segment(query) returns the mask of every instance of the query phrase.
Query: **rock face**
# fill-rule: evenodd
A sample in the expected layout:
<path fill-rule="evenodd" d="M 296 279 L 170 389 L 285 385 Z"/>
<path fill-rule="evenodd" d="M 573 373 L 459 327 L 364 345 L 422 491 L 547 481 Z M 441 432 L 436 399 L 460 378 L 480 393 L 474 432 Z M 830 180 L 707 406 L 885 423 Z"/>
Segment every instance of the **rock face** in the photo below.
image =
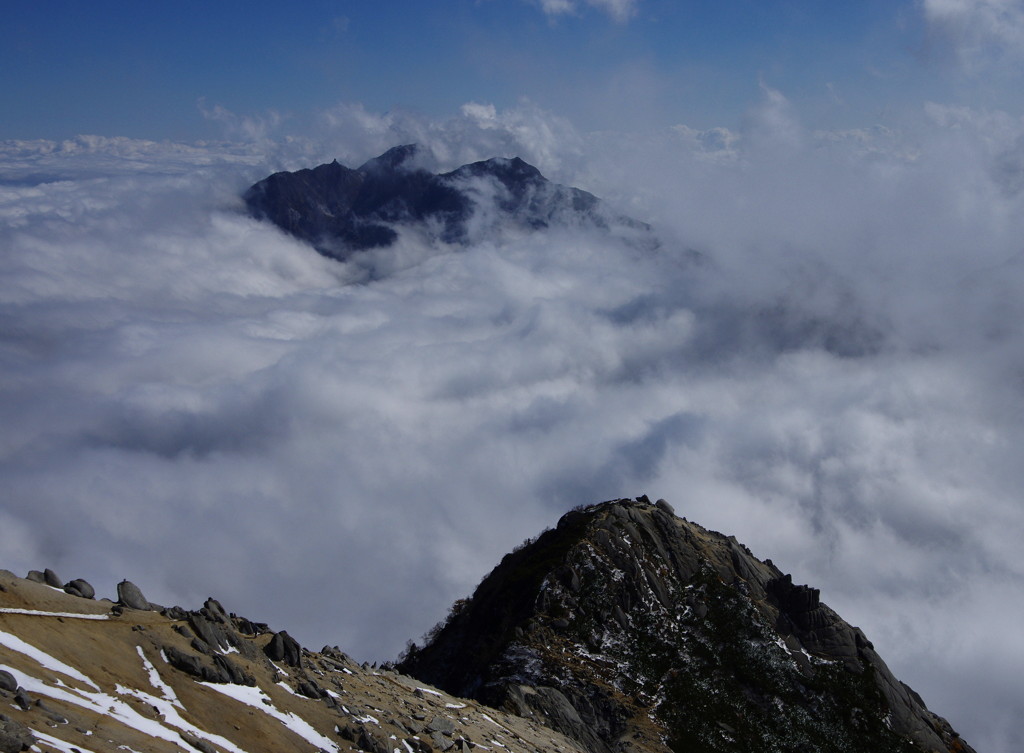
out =
<path fill-rule="evenodd" d="M 447 243 L 461 243 L 472 239 L 472 227 L 508 222 L 520 228 L 536 229 L 559 223 L 574 223 L 606 228 L 610 222 L 638 228 L 647 226 L 624 218 L 614 218 L 604 212 L 598 199 L 586 191 L 551 183 L 536 168 L 519 159 L 491 159 L 462 166 L 451 172 L 436 175 L 416 166 L 418 150 L 415 145 L 398 146 L 352 170 L 336 161 L 310 169 L 276 173 L 250 187 L 242 196 L 251 215 L 271 221 L 286 232 L 311 244 L 326 257 L 344 260 L 357 251 L 392 245 L 398 237 L 396 226 L 415 226 Z"/>
<path fill-rule="evenodd" d="M 918 695 L 894 678 L 867 638 L 820 601 L 818 590 L 796 584 L 769 561 L 760 561 L 735 540 L 676 517 L 666 502 L 650 505 L 644 496 L 641 501 L 619 500 L 573 511 L 532 543 L 507 556 L 481 583 L 471 599 L 457 603 L 447 622 L 424 648 L 413 647 L 398 668 L 457 695 L 464 695 L 548 725 L 597 753 L 639 750 L 706 751 L 799 751 L 803 753 L 929 751 L 964 753 L 971 751 L 945 721 L 927 710 Z"/>

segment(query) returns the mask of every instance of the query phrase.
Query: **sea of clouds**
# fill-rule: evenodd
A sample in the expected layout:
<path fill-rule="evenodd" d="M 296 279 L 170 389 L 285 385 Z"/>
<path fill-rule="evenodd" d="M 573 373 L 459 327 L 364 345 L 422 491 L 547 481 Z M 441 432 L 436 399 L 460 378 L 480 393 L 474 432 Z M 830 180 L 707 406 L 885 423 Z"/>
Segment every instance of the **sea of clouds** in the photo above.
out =
<path fill-rule="evenodd" d="M 63 578 L 85 577 L 105 596 L 128 577 L 154 601 L 196 607 L 210 594 L 238 613 L 287 629 L 307 645 L 337 644 L 359 659 L 388 659 L 432 625 L 510 549 L 576 505 L 641 494 L 667 498 L 682 516 L 735 536 L 821 594 L 843 617 L 864 628 L 890 666 L 982 752 L 1021 750 L 1024 599 L 1024 462 L 1024 123 L 1007 115 L 932 105 L 901 127 L 841 132 L 809 132 L 781 93 L 766 89 L 740 130 L 587 133 L 526 103 L 508 111 L 473 103 L 443 122 L 343 104 L 294 133 L 281 118 L 243 118 L 214 108 L 230 142 L 186 145 L 98 137 L 0 144 L 0 544 L 6 569 L 55 568 Z M 618 211 L 650 223 L 655 242 L 576 228 L 497 233 L 470 247 L 446 247 L 404 230 L 398 245 L 340 264 L 244 214 L 238 194 L 266 174 L 336 159 L 353 167 L 399 143 L 423 145 L 437 170 L 492 156 L 522 156 L 554 180 L 592 190 Z"/>

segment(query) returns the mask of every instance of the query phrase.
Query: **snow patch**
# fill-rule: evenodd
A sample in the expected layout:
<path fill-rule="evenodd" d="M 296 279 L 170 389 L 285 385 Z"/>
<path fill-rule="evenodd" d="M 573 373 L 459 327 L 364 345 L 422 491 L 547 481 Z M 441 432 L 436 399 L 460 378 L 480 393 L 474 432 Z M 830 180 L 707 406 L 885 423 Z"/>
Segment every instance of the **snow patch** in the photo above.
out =
<path fill-rule="evenodd" d="M 104 614 L 88 614 L 64 612 L 53 612 L 12 608 L 0 608 L 0 613 L 34 616 L 60 617 L 65 618 L 91 620 L 108 620 L 110 615 Z"/>
<path fill-rule="evenodd" d="M 43 732 L 38 731 L 30 728 L 30 732 L 36 737 L 39 742 L 43 742 L 61 753 L 92 753 L 94 752 L 79 745 L 72 746 L 70 743 Z M 38 750 L 34 744 L 31 749 Z"/>
<path fill-rule="evenodd" d="M 37 647 L 28 643 L 16 636 L 0 631 L 0 645 L 31 658 L 45 668 L 74 679 L 98 691 L 98 686 L 81 672 L 51 656 Z"/>
<path fill-rule="evenodd" d="M 173 705 L 184 710 L 184 707 L 178 699 L 174 690 L 164 682 L 155 667 L 147 658 L 141 646 L 136 646 L 136 649 L 143 663 L 144 668 L 148 675 L 151 686 L 160 691 L 164 700 Z M 161 655 L 163 658 L 163 651 L 161 650 Z"/>
<path fill-rule="evenodd" d="M 303 719 L 290 712 L 283 712 L 275 707 L 268 696 L 260 689 L 256 687 L 233 685 L 221 685 L 205 682 L 200 684 L 260 711 L 278 720 L 290 730 L 317 748 L 338 753 L 339 748 L 333 741 L 319 732 L 311 725 Z"/>
<path fill-rule="evenodd" d="M 122 699 L 101 691 L 89 692 L 50 686 L 43 681 L 7 666 L 0 665 L 15 676 L 17 682 L 29 692 L 73 705 L 109 719 L 113 719 L 122 724 L 152 738 L 164 740 L 184 749 L 179 731 L 186 731 L 212 742 L 230 753 L 247 753 L 225 738 L 205 732 L 182 719 L 173 705 L 165 699 L 117 686 L 117 692 L 137 699 L 152 706 L 165 717 L 163 722 L 143 716 Z"/>

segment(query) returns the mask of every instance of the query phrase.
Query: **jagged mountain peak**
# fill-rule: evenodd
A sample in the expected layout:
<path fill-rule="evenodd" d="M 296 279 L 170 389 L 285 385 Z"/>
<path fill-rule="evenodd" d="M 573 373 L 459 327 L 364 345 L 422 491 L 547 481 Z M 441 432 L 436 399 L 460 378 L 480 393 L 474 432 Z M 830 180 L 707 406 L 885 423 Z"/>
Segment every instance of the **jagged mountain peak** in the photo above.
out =
<path fill-rule="evenodd" d="M 645 496 L 637 500 L 617 500 L 567 513 L 556 527 L 503 559 L 468 600 L 460 602 L 423 648 L 412 647 L 400 669 L 452 692 L 540 720 L 599 753 L 619 751 L 846 751 L 935 751 L 957 753 L 971 750 L 942 719 L 927 710 L 918 695 L 894 678 L 865 635 L 821 602 L 817 589 L 795 584 L 769 560 L 761 561 L 736 540 L 679 518 L 663 499 L 653 506 Z"/>
<path fill-rule="evenodd" d="M 422 149 L 416 144 L 406 144 L 393 147 L 382 154 L 367 161 L 356 170 L 362 172 L 403 169 L 415 169 L 414 160 L 422 154 Z"/>
<path fill-rule="evenodd" d="M 334 162 L 297 171 L 276 173 L 254 184 L 242 195 L 250 215 L 273 223 L 286 232 L 313 245 L 322 255 L 344 261 L 357 252 L 391 245 L 397 240 L 399 228 L 413 228 L 429 238 L 453 244 L 471 243 L 504 227 L 533 231 L 564 223 L 608 230 L 613 226 L 646 232 L 647 225 L 608 213 L 594 195 L 580 189 L 550 182 L 537 168 L 518 158 L 493 158 L 468 164 L 446 173 L 434 174 L 423 168 L 423 152 L 415 143 L 394 147 L 354 169 Z M 471 222 L 476 217 L 485 221 Z"/>

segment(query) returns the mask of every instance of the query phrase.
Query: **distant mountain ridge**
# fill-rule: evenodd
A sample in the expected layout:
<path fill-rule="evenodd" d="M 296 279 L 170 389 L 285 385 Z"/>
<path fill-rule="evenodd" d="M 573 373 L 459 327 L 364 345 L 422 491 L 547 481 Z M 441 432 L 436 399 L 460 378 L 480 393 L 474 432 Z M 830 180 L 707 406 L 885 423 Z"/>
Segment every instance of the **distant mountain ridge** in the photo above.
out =
<path fill-rule="evenodd" d="M 460 600 L 423 648 L 412 646 L 399 664 L 380 668 L 357 664 L 336 646 L 309 652 L 286 633 L 228 612 L 213 598 L 196 611 L 153 604 L 128 580 L 117 585 L 117 601 L 97 600 L 92 585 L 79 578 L 64 583 L 52 570 L 32 571 L 26 579 L 0 572 L 0 753 L 117 753 L 122 750 L 162 753 L 192 749 L 205 753 L 259 753 L 278 750 L 379 753 L 469 753 L 474 750 L 525 753 L 974 753 L 945 720 L 928 711 L 918 694 L 895 679 L 862 631 L 846 623 L 820 601 L 818 590 L 800 585 L 735 540 L 675 516 L 667 501 L 612 500 L 566 513 L 555 527 L 507 555 L 467 600 Z"/>
<path fill-rule="evenodd" d="M 270 221 L 286 232 L 314 246 L 323 255 L 343 261 L 359 251 L 392 245 L 398 237 L 396 226 L 415 226 L 446 243 L 463 243 L 473 240 L 473 225 L 509 224 L 522 229 L 535 230 L 566 223 L 607 229 L 611 223 L 645 229 L 642 223 L 609 214 L 592 193 L 548 181 L 538 169 L 519 158 L 494 158 L 468 164 L 446 173 L 434 174 L 418 166 L 419 147 L 413 144 L 397 146 L 353 169 L 334 161 L 314 168 L 274 174 L 254 184 L 242 195 L 250 215 Z"/>

